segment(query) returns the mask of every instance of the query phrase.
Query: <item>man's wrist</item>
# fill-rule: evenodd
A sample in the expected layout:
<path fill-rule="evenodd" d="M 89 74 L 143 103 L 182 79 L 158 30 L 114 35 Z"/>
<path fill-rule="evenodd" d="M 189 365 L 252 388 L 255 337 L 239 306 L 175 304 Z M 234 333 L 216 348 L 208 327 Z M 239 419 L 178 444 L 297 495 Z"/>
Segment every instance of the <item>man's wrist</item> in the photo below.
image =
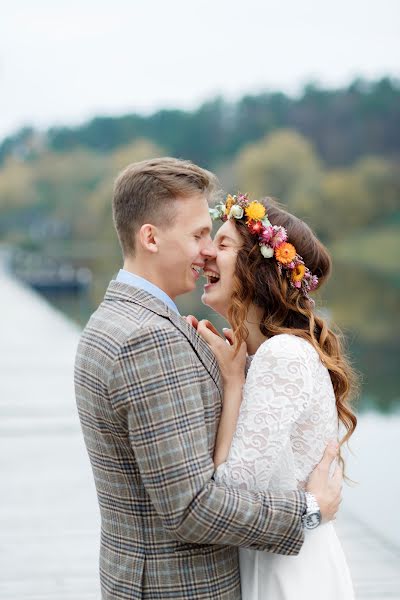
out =
<path fill-rule="evenodd" d="M 315 510 L 320 510 L 320 508 L 317 500 L 315 496 L 315 495 L 310 492 L 306 491 L 305 493 L 306 503 L 306 512 L 311 512 Z"/>
<path fill-rule="evenodd" d="M 319 505 L 317 499 L 312 493 L 305 491 L 306 506 L 306 510 L 302 518 L 303 526 L 307 529 L 313 529 L 320 525 L 321 521 L 321 513 Z"/>

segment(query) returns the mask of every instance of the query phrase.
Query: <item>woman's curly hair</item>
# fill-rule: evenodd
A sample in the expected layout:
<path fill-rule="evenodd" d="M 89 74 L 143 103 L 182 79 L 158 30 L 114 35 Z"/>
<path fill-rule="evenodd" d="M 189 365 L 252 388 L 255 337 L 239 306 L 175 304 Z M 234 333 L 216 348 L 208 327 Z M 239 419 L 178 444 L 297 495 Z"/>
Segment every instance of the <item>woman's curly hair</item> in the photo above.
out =
<path fill-rule="evenodd" d="M 350 438 L 357 424 L 357 419 L 351 408 L 351 401 L 356 395 L 358 388 L 358 378 L 345 354 L 342 334 L 337 330 L 333 331 L 322 317 L 316 314 L 313 301 L 306 297 L 297 289 L 291 286 L 284 270 L 280 271 L 276 259 L 266 259 L 262 256 L 257 239 L 251 234 L 244 220 L 232 219 L 244 243 L 238 252 L 234 278 L 232 299 L 228 312 L 228 319 L 234 331 L 237 347 L 247 338 L 246 315 L 250 304 L 254 304 L 263 310 L 260 326 L 261 333 L 268 337 L 286 333 L 293 334 L 309 341 L 318 353 L 321 360 L 328 370 L 333 386 L 339 420 L 344 425 L 346 432 L 340 441 L 341 445 Z M 307 267 L 319 280 L 318 288 L 328 279 L 331 271 L 332 261 L 327 249 L 318 239 L 307 224 L 284 209 L 275 199 L 266 198 L 260 201 L 265 206 L 270 222 L 274 225 L 283 226 L 287 232 L 289 241 L 294 245 L 298 254 L 302 256 Z"/>

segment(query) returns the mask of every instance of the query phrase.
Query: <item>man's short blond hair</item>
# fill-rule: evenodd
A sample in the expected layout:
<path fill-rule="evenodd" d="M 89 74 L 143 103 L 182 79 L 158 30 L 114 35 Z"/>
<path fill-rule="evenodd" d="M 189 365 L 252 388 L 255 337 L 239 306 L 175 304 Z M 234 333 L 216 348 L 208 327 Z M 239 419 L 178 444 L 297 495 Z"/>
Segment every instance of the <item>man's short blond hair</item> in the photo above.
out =
<path fill-rule="evenodd" d="M 120 173 L 115 181 L 113 199 L 113 219 L 124 257 L 135 253 L 135 234 L 144 223 L 149 223 L 163 227 L 171 226 L 175 217 L 175 202 L 177 198 L 183 198 L 198 194 L 203 194 L 209 202 L 218 191 L 218 181 L 215 175 L 189 161 L 168 157 L 164 157 L 134 163 L 128 166 Z"/>

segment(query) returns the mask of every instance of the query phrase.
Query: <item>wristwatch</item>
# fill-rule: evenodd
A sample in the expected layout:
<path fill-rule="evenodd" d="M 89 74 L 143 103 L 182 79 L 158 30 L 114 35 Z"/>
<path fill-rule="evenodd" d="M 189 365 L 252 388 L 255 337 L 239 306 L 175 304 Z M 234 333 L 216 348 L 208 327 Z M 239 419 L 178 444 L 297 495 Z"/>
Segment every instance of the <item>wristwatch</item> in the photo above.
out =
<path fill-rule="evenodd" d="M 307 529 L 313 529 L 319 526 L 321 522 L 321 512 L 317 501 L 314 495 L 308 492 L 305 492 L 306 500 L 306 511 L 302 517 L 303 526 Z"/>

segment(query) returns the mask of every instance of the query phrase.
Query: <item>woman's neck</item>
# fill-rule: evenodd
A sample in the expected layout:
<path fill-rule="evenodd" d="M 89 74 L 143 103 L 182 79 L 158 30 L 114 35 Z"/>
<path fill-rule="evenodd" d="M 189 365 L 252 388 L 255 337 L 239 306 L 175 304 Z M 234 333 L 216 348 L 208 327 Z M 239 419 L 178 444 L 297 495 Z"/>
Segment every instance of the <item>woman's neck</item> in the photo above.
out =
<path fill-rule="evenodd" d="M 263 312 L 261 308 L 251 305 L 248 311 L 246 318 L 245 324 L 248 331 L 248 336 L 246 340 L 247 351 L 249 356 L 251 356 L 255 354 L 259 347 L 267 338 L 267 336 L 263 335 L 260 330 L 260 324 L 262 317 Z"/>

